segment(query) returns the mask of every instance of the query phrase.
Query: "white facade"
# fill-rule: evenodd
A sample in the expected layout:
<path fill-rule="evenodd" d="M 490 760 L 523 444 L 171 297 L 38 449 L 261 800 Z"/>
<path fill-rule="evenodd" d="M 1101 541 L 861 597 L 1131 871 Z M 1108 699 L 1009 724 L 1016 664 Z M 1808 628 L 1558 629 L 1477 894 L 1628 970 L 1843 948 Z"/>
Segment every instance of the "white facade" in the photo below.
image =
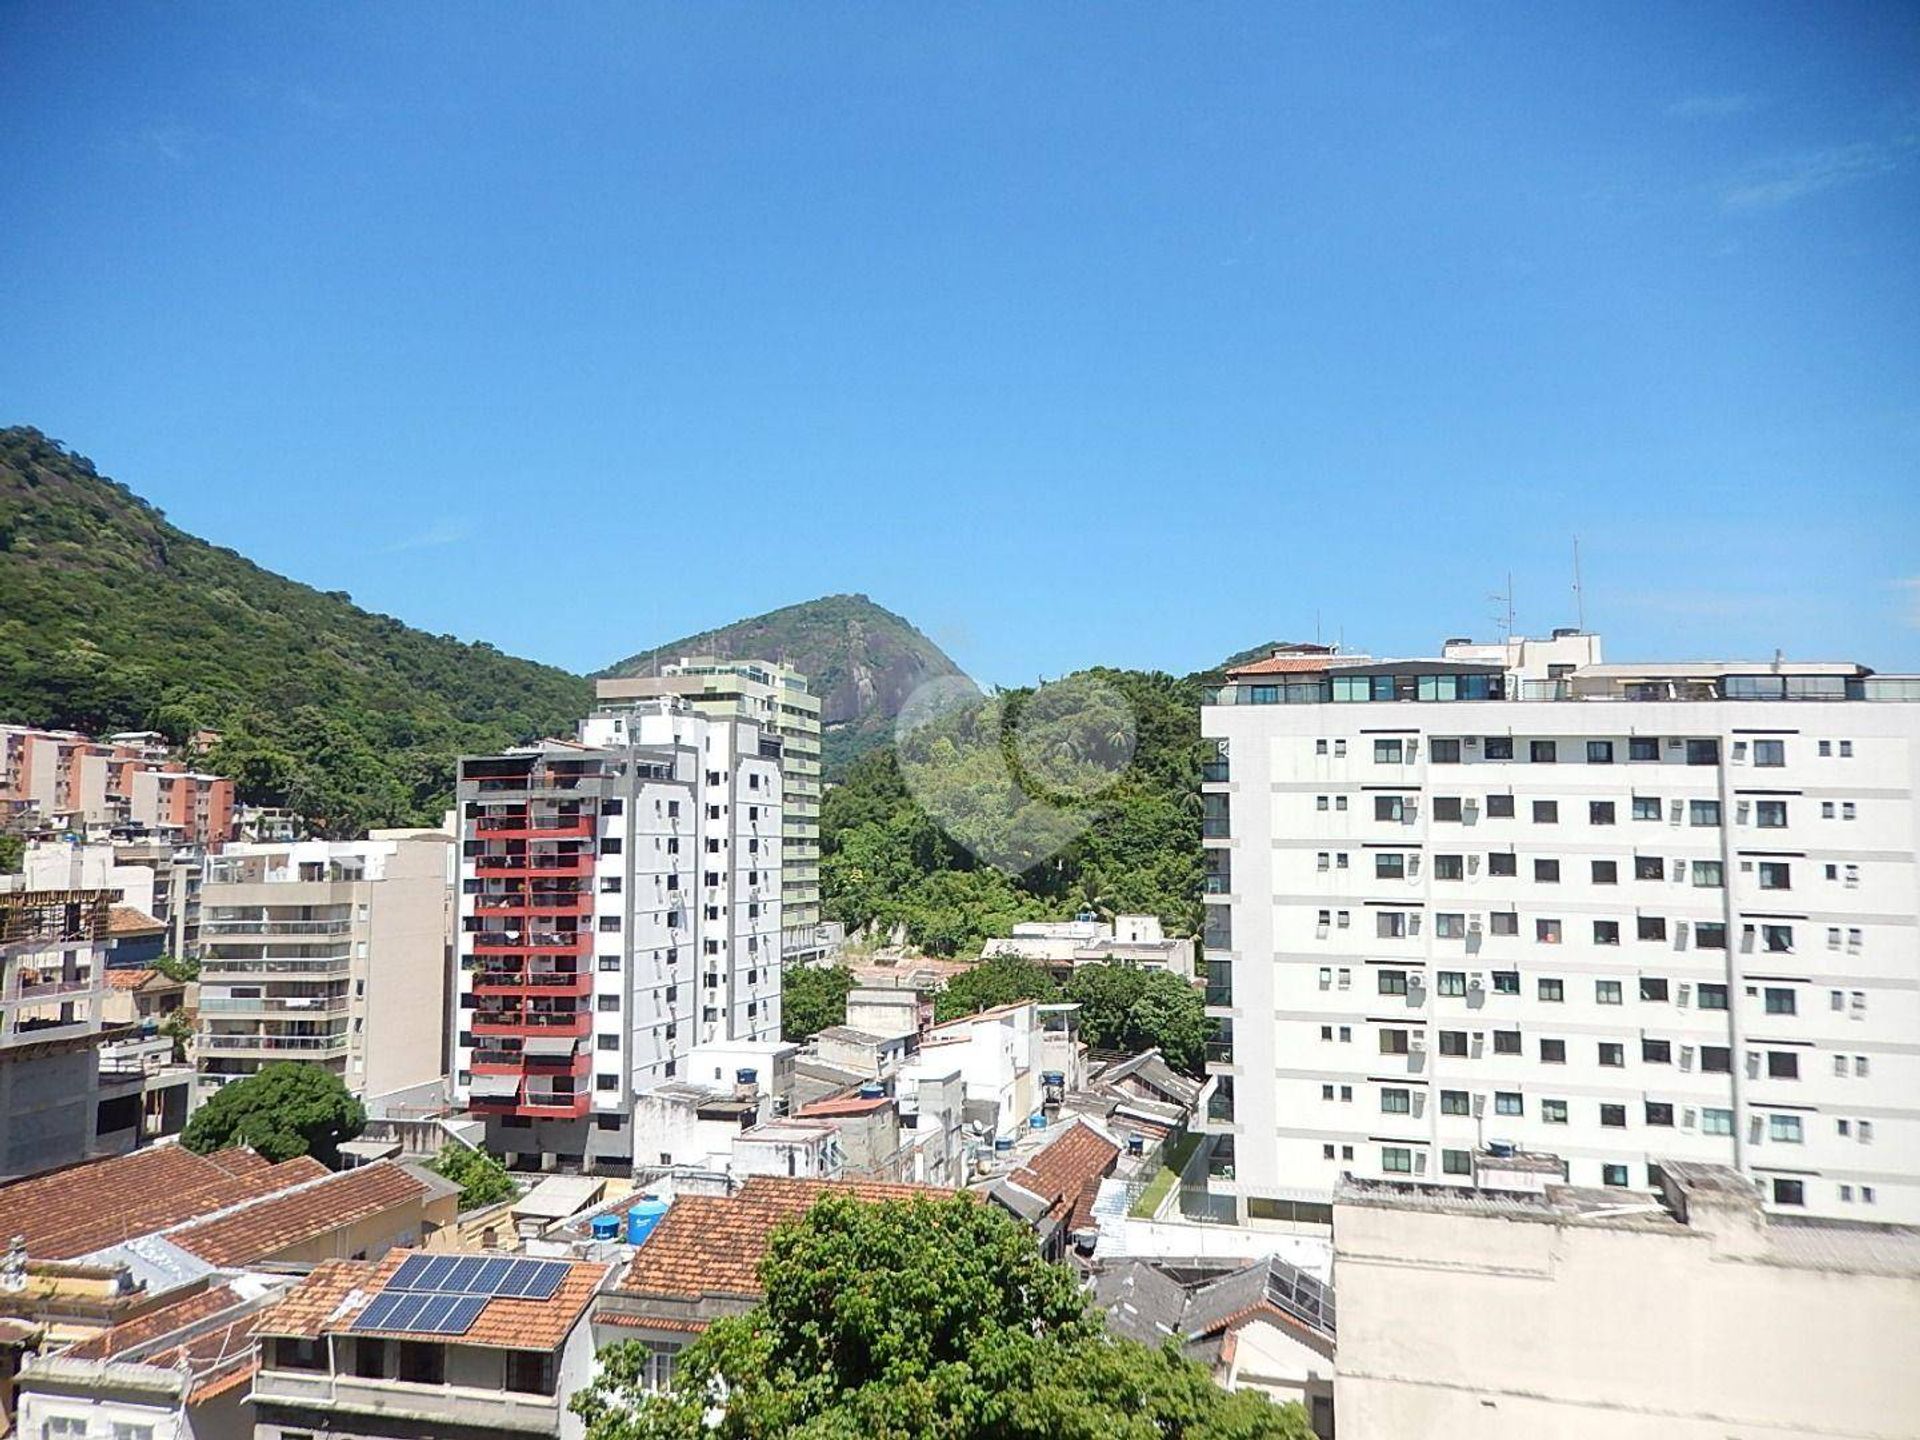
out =
<path fill-rule="evenodd" d="M 704 716 L 670 699 L 602 710 L 581 723 L 580 740 L 461 764 L 460 1011 L 455 1064 L 456 1090 L 489 1121 L 488 1146 L 528 1163 L 623 1168 L 634 1162 L 633 1110 L 637 1094 L 677 1077 L 694 1046 L 777 1041 L 780 1033 L 781 783 L 777 749 L 756 725 Z"/>
<path fill-rule="evenodd" d="M 1207 785 L 1209 1011 L 1230 1027 L 1214 1045 L 1211 1130 L 1232 1136 L 1234 1191 L 1256 1216 L 1288 1203 L 1323 1205 L 1342 1177 L 1473 1185 L 1476 1153 L 1502 1142 L 1564 1158 L 1573 1184 L 1645 1187 L 1655 1155 L 1738 1166 L 1783 1210 L 1860 1219 L 1920 1221 L 1920 711 L 1911 682 L 1865 678 L 1855 666 L 1589 666 L 1539 681 L 1493 664 L 1378 662 L 1339 670 L 1315 701 L 1309 675 L 1271 686 L 1231 685 L 1203 713 L 1203 732 L 1221 743 Z M 1471 688 L 1568 698 L 1439 700 Z M 1720 698 L 1785 689 L 1834 698 Z"/>

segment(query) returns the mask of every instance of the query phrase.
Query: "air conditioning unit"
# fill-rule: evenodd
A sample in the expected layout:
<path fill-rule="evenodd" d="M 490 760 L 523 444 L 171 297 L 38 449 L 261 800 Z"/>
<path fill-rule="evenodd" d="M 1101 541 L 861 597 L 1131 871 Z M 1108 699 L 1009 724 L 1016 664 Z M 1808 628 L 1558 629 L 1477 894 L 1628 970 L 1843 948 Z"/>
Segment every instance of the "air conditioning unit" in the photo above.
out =
<path fill-rule="evenodd" d="M 1694 1107 L 1682 1107 L 1680 1122 L 1682 1129 L 1692 1130 L 1696 1127 L 1697 1113 Z"/>
<path fill-rule="evenodd" d="M 1427 1047 L 1427 1043 L 1424 1034 L 1416 1033 L 1409 1037 L 1409 1053 L 1413 1055 L 1425 1055 Z"/>
<path fill-rule="evenodd" d="M 1483 932 L 1484 924 L 1484 916 L 1476 913 L 1469 916 L 1467 929 L 1470 935 L 1478 935 Z"/>
<path fill-rule="evenodd" d="M 1675 987 L 1675 994 L 1676 1004 L 1683 1009 L 1691 1004 L 1692 988 L 1691 982 L 1678 982 Z"/>
<path fill-rule="evenodd" d="M 1479 1118 L 1484 1115 L 1486 1107 L 1486 1097 L 1484 1093 L 1474 1093 L 1471 1099 L 1471 1112 L 1473 1117 Z"/>
<path fill-rule="evenodd" d="M 1425 1150 L 1414 1152 L 1414 1168 L 1416 1174 L 1425 1174 L 1427 1169 L 1428 1156 Z"/>
<path fill-rule="evenodd" d="M 1485 976 L 1478 971 L 1469 975 L 1467 982 L 1467 988 L 1470 993 L 1478 993 L 1485 990 Z"/>
<path fill-rule="evenodd" d="M 1470 1042 L 1470 1057 L 1479 1058 L 1483 1054 L 1485 1042 L 1485 1032 L 1477 1031 L 1471 1033 Z"/>
<path fill-rule="evenodd" d="M 1480 739 L 1476 736 L 1470 736 L 1464 739 L 1465 748 L 1479 749 Z"/>
<path fill-rule="evenodd" d="M 1679 1069 L 1683 1071 L 1691 1071 L 1695 1052 L 1693 1046 L 1684 1044 L 1677 1047 L 1677 1061 Z"/>

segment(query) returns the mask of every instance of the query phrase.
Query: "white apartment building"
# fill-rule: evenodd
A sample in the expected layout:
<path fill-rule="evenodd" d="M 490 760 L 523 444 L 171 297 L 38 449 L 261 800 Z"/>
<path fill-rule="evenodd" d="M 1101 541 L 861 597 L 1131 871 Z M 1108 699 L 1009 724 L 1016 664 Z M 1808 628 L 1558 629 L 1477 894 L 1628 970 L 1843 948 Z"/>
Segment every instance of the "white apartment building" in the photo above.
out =
<path fill-rule="evenodd" d="M 1220 747 L 1204 782 L 1209 1012 L 1217 1017 L 1207 1121 L 1248 1217 L 1319 1220 L 1342 1177 L 1465 1186 L 1515 1152 L 1553 1155 L 1574 1185 L 1645 1188 L 1655 1157 L 1731 1165 L 1752 1179 L 1776 1211 L 1913 1223 L 1920 1214 L 1920 682 L 1841 663 L 1602 665 L 1596 637 L 1562 633 L 1479 657 L 1405 661 L 1281 656 L 1234 674 L 1203 711 L 1203 729 Z M 1449 641 L 1449 657 L 1480 649 Z"/>
<path fill-rule="evenodd" d="M 108 898 L 101 890 L 0 890 L 0 1181 L 8 1181 L 87 1159 L 96 1142 Z"/>
<path fill-rule="evenodd" d="M 194 1049 L 201 1097 L 274 1061 L 301 1061 L 329 1068 L 377 1114 L 397 1105 L 434 1103 L 444 1095 L 449 980 L 451 834 L 441 830 L 373 831 L 367 840 L 231 845 L 208 861 L 202 892 L 199 1020 Z"/>
<path fill-rule="evenodd" d="M 768 660 L 733 660 L 703 655 L 683 657 L 662 666 L 658 675 L 597 681 L 598 699 L 613 704 L 668 695 L 681 697 L 696 711 L 714 718 L 748 720 L 779 740 L 783 786 L 783 920 L 782 951 L 784 964 L 811 963 L 828 953 L 830 931 L 820 920 L 819 821 L 822 784 L 821 698 L 810 691 L 808 677 L 790 667 Z"/>
<path fill-rule="evenodd" d="M 578 742 L 550 741 L 497 756 L 465 758 L 460 767 L 459 1007 L 455 1090 L 488 1125 L 488 1147 L 522 1166 L 625 1171 L 633 1164 L 633 1113 L 637 1094 L 681 1074 L 684 1058 L 696 1045 L 777 1040 L 780 1030 L 782 799 L 779 742 L 756 724 L 709 717 L 670 697 L 605 707 L 582 723 Z"/>

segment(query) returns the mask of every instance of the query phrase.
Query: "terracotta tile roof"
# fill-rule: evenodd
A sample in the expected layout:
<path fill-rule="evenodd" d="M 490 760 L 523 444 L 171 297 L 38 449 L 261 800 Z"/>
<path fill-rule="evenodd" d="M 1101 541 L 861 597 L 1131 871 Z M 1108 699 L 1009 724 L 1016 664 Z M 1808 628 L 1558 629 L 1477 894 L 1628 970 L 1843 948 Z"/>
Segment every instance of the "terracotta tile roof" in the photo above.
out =
<path fill-rule="evenodd" d="M 63 1352 L 76 1359 L 106 1359 L 149 1343 L 242 1302 L 229 1285 L 222 1284 L 206 1288 L 100 1332 Z"/>
<path fill-rule="evenodd" d="M 265 1199 L 235 1212 L 172 1232 L 168 1239 L 215 1265 L 244 1265 L 264 1261 L 292 1247 L 392 1209 L 424 1199 L 428 1188 L 399 1165 L 382 1162 L 338 1174 L 282 1196 Z"/>
<path fill-rule="evenodd" d="M 626 1292 L 694 1298 L 709 1294 L 757 1297 L 761 1291 L 757 1273 L 773 1229 L 804 1214 L 820 1197 L 833 1192 L 872 1202 L 942 1197 L 953 1192 L 933 1187 L 871 1182 L 840 1182 L 754 1176 L 734 1196 L 685 1196 L 677 1199 L 640 1250 L 617 1288 Z"/>
<path fill-rule="evenodd" d="M 1309 673 L 1327 671 L 1334 657 L 1327 655 L 1277 655 L 1236 667 L 1227 672 L 1230 677 Z"/>
<path fill-rule="evenodd" d="M 892 1097 L 884 1096 L 865 1098 L 855 1096 L 825 1099 L 801 1107 L 795 1113 L 798 1118 L 834 1118 L 868 1113 L 889 1107 L 893 1104 Z"/>
<path fill-rule="evenodd" d="M 134 907 L 123 905 L 113 905 L 109 907 L 108 934 L 113 937 L 159 934 L 165 933 L 167 927 L 163 922 Z"/>
<path fill-rule="evenodd" d="M 673 1331 L 698 1334 L 703 1332 L 711 1325 L 708 1320 L 660 1317 L 603 1310 L 596 1315 L 596 1323 L 626 1328 Z"/>
<path fill-rule="evenodd" d="M 257 1152 L 246 1146 L 234 1146 L 203 1157 L 230 1175 L 245 1175 L 271 1168 L 272 1164 Z M 316 1167 L 324 1174 L 325 1167 L 310 1157 L 298 1157 L 294 1160 L 281 1163 L 287 1168 L 284 1173 L 293 1174 L 296 1166 Z"/>
<path fill-rule="evenodd" d="M 203 1217 L 328 1173 L 316 1162 L 305 1158 L 272 1167 L 251 1152 L 230 1151 L 218 1156 L 199 1156 L 178 1145 L 164 1145 L 74 1166 L 0 1187 L 0 1234 L 25 1236 L 29 1255 L 41 1259 L 71 1259 L 97 1249 Z"/>
<path fill-rule="evenodd" d="M 107 988 L 118 991 L 129 991 L 136 990 L 159 972 L 150 968 L 137 969 L 109 969 L 105 976 Z"/>
<path fill-rule="evenodd" d="M 1090 1221 L 1093 1192 L 1097 1192 L 1098 1181 L 1111 1170 L 1119 1154 L 1119 1147 L 1088 1125 L 1078 1122 L 1042 1149 L 1008 1178 L 1048 1203 L 1049 1212 L 1064 1211 L 1070 1227 Z"/>
<path fill-rule="evenodd" d="M 258 1333 L 309 1338 L 348 1331 L 364 1306 L 380 1293 L 408 1256 L 422 1251 L 396 1250 L 377 1262 L 323 1261 L 283 1299 L 263 1313 Z M 509 1349 L 553 1350 L 559 1347 L 581 1319 L 610 1271 L 607 1265 L 574 1262 L 552 1296 L 544 1300 L 498 1297 L 489 1300 L 472 1326 L 457 1341 L 462 1344 Z M 366 1331 L 370 1334 L 402 1334 L 406 1332 Z M 445 1256 L 457 1252 L 435 1251 Z"/>

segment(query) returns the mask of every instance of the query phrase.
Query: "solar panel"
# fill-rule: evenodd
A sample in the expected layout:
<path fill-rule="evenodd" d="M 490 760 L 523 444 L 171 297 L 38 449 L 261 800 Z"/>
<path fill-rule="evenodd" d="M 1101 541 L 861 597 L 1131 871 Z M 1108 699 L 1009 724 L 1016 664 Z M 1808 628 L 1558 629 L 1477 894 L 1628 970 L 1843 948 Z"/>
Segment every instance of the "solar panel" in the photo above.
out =
<path fill-rule="evenodd" d="M 466 1333 L 479 1317 L 487 1302 L 487 1296 L 462 1296 L 456 1298 L 453 1309 L 443 1324 L 444 1333 L 457 1335 Z"/>
<path fill-rule="evenodd" d="M 473 1288 L 473 1293 L 491 1295 L 499 1293 L 500 1282 L 510 1273 L 515 1262 L 511 1259 L 503 1258 L 492 1258 L 484 1261 L 482 1270 Z"/>
<path fill-rule="evenodd" d="M 475 1284 L 488 1261 L 481 1257 L 463 1257 L 457 1260 L 447 1278 L 433 1288 L 449 1293 L 459 1294 L 490 1293 Z"/>
<path fill-rule="evenodd" d="M 391 1315 L 398 1302 L 409 1297 L 404 1293 L 382 1293 L 374 1298 L 355 1319 L 350 1328 L 354 1330 L 375 1330 L 388 1328 Z"/>
<path fill-rule="evenodd" d="M 435 1293 L 426 1296 L 420 1309 L 409 1324 L 407 1329 L 430 1333 L 440 1331 L 455 1305 L 462 1297 L 455 1294 Z"/>
<path fill-rule="evenodd" d="M 398 1291 L 543 1299 L 552 1297 L 568 1269 L 565 1262 L 494 1257 L 413 1255 L 405 1259 L 385 1288 L 387 1293 Z"/>
<path fill-rule="evenodd" d="M 466 1333 L 479 1317 L 491 1297 L 440 1292 L 388 1291 L 375 1297 L 353 1322 L 351 1330 L 397 1333 L 459 1335 Z"/>
<path fill-rule="evenodd" d="M 512 1271 L 500 1284 L 495 1293 L 503 1297 L 545 1299 L 552 1297 L 569 1268 L 564 1262 L 533 1260 L 521 1260 L 514 1263 Z"/>

